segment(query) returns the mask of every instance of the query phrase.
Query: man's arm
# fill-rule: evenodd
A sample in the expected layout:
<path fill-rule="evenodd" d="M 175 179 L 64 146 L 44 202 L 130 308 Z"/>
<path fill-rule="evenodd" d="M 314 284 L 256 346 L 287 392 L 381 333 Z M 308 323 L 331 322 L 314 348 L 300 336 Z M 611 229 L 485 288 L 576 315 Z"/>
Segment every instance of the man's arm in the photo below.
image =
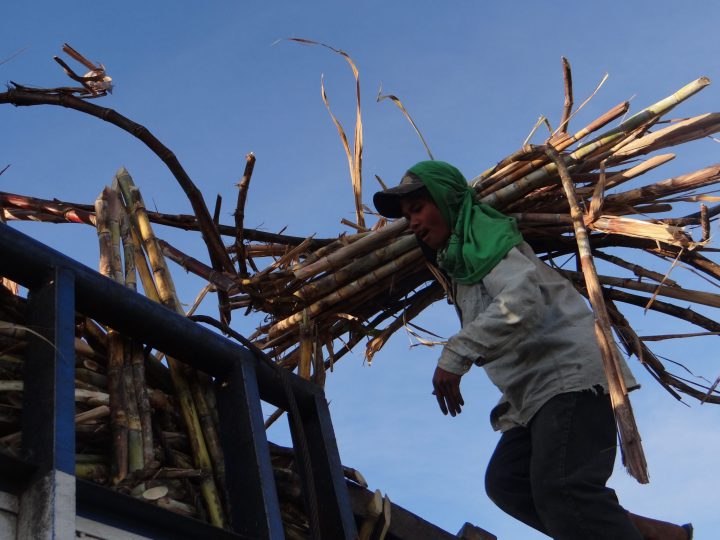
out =
<path fill-rule="evenodd" d="M 521 341 L 537 321 L 542 303 L 542 299 L 535 263 L 515 247 L 507 255 L 482 281 L 492 300 L 491 304 L 458 332 L 449 339 L 442 352 L 438 364 L 443 370 L 461 375 L 468 371 L 473 363 L 484 364 L 497 358 Z"/>
<path fill-rule="evenodd" d="M 433 379 L 434 393 L 443 414 L 459 415 L 464 402 L 459 388 L 461 376 L 468 371 L 473 363 L 484 364 L 497 358 L 523 338 L 530 326 L 535 323 L 542 299 L 537 277 L 535 263 L 515 247 L 482 281 L 493 300 L 489 307 L 448 340 L 441 354 Z"/>

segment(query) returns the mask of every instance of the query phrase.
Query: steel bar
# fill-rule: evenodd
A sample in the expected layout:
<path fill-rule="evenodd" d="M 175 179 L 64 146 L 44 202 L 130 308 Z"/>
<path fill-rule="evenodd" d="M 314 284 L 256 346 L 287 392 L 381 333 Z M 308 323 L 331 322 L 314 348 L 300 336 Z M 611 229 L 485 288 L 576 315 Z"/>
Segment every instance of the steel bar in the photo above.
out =
<path fill-rule="evenodd" d="M 30 288 L 41 283 L 47 267 L 65 267 L 75 275 L 77 310 L 90 317 L 150 345 L 166 354 L 184 362 L 213 376 L 223 376 L 229 374 L 237 362 L 249 362 L 255 365 L 261 399 L 282 408 L 288 408 L 287 399 L 280 380 L 280 374 L 270 365 L 259 361 L 244 348 L 148 299 L 100 275 L 95 271 L 23 234 L 6 225 L 0 224 L 0 242 L 4 254 L 0 261 L 0 274 Z M 290 376 L 290 384 L 298 401 L 324 394 L 321 388 L 296 376 Z"/>
<path fill-rule="evenodd" d="M 284 539 L 284 533 L 266 433 L 264 425 L 254 366 L 248 362 L 240 362 L 229 376 L 217 380 L 216 391 L 221 442 L 225 459 L 227 489 L 233 530 L 240 533 L 267 539 Z"/>
<path fill-rule="evenodd" d="M 75 311 L 73 274 L 65 268 L 55 266 L 46 276 L 46 281 L 30 289 L 28 305 L 29 325 L 38 334 L 31 334 L 29 350 L 25 360 L 22 426 L 22 453 L 24 458 L 39 468 L 19 498 L 18 539 L 47 540 L 70 538 L 75 536 L 75 481 L 74 360 L 74 329 Z"/>

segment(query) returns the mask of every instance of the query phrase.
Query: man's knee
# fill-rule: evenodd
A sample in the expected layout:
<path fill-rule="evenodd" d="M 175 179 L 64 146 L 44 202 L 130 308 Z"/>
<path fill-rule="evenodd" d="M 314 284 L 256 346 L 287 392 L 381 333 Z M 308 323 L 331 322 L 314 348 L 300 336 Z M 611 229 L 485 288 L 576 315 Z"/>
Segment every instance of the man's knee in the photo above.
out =
<path fill-rule="evenodd" d="M 570 507 L 569 503 L 571 498 L 568 492 L 568 487 L 562 479 L 551 476 L 545 476 L 539 479 L 534 479 L 532 486 L 532 494 L 538 514 L 548 520 L 555 520 L 564 518 L 563 514 L 569 511 Z"/>
<path fill-rule="evenodd" d="M 512 476 L 500 467 L 493 467 L 491 463 L 488 467 L 485 474 L 485 490 L 488 497 L 493 503 L 501 509 L 513 515 L 513 509 L 518 504 L 515 499 L 517 499 L 518 487 Z"/>

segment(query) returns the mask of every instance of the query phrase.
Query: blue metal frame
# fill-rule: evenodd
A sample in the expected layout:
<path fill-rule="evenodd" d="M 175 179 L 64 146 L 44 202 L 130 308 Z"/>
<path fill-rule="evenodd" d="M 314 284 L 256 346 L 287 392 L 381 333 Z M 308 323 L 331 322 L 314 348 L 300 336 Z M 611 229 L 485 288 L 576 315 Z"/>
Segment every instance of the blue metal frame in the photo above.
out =
<path fill-rule="evenodd" d="M 263 422 L 260 399 L 286 409 L 295 402 L 306 441 L 306 455 L 298 454 L 298 461 L 309 459 L 312 466 L 312 479 L 305 478 L 305 493 L 317 492 L 316 506 L 322 508 L 313 538 L 351 539 L 357 536 L 349 495 L 346 489 L 326 399 L 321 388 L 290 373 L 281 373 L 271 365 L 256 358 L 246 349 L 144 297 L 127 289 L 96 272 L 4 224 L 0 224 L 0 274 L 30 289 L 28 307 L 32 323 L 48 341 L 34 338 L 25 366 L 32 377 L 25 377 L 23 421 L 23 450 L 28 471 L 24 488 L 49 471 L 74 475 L 74 324 L 76 311 L 137 339 L 215 378 L 220 419 L 220 434 L 226 459 L 227 479 L 234 534 L 229 532 L 222 537 L 284 539 L 278 500 Z M 81 496 L 96 489 L 78 481 L 78 513 L 104 521 L 113 521 L 113 512 L 123 516 L 122 508 L 139 503 L 106 489 L 102 489 L 106 503 L 99 505 L 97 497 Z M 147 504 L 148 530 L 157 530 L 157 515 L 169 514 L 168 523 L 181 523 L 188 520 Z M 13 477 L 0 461 L 0 479 Z M 211 526 L 190 520 L 209 531 L 219 531 Z M 141 533 L 144 524 L 135 521 L 133 529 Z M 311 481 L 317 489 L 306 489 Z M 168 531 L 168 537 L 182 537 Z"/>

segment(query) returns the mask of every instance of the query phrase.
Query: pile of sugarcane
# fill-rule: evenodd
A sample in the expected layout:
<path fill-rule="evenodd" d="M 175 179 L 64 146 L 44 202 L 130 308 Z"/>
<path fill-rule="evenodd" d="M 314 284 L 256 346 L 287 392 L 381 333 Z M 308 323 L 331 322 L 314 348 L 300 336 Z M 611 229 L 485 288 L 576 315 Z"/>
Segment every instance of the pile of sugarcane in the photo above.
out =
<path fill-rule="evenodd" d="M 75 341 L 76 379 L 76 475 L 181 514 L 205 520 L 219 527 L 227 526 L 228 509 L 225 493 L 224 459 L 218 437 L 218 421 L 213 390 L 209 378 L 172 359 L 145 350 L 143 345 L 78 313 L 79 322 Z M 101 273 L 135 291 L 137 275 L 148 297 L 188 316 L 192 315 L 207 288 L 187 313 L 182 310 L 158 240 L 154 235 L 140 192 L 125 171 L 117 175 L 112 187 L 106 187 L 95 202 L 95 221 L 99 243 Z M 0 450 L 21 456 L 21 415 L 24 353 L 30 337 L 37 332 L 26 326 L 26 303 L 15 284 L 4 279 L 0 289 Z M 287 538 L 309 538 L 309 523 L 305 515 L 299 478 L 292 449 L 271 445 L 271 455 Z M 344 467 L 345 476 L 363 487 L 367 485 L 360 472 Z"/>
<path fill-rule="evenodd" d="M 208 282 L 187 315 L 191 315 L 207 292 L 217 292 L 219 320 L 202 319 L 229 333 L 233 310 L 266 313 L 267 319 L 249 338 L 279 365 L 323 385 L 328 368 L 363 341 L 368 362 L 398 329 L 420 332 L 411 321 L 447 292 L 447 280 L 425 258 L 403 218 L 389 223 L 380 217 L 370 229 L 365 225 L 359 178 L 360 149 L 347 150 L 356 193 L 357 231 L 329 239 L 272 234 L 243 227 L 244 208 L 255 159 L 251 153 L 239 187 L 234 225 L 223 225 L 210 214 L 202 196 L 173 153 L 142 126 L 112 110 L 98 106 L 67 88 L 35 89 L 16 84 L 0 96 L 0 102 L 23 106 L 46 104 L 63 106 L 110 122 L 141 140 L 165 162 L 192 204 L 194 215 L 170 215 L 147 211 L 138 190 L 123 168 L 94 205 L 0 193 L 1 219 L 83 223 L 97 227 L 101 250 L 100 270 L 134 290 L 136 271 L 146 295 L 183 314 L 166 263 L 166 257 Z M 669 111 L 710 83 L 703 77 L 613 127 L 607 126 L 627 113 L 630 104 L 623 102 L 578 131 L 569 132 L 572 102 L 571 85 L 566 83 L 566 107 L 558 129 L 541 145 L 527 144 L 472 180 L 478 199 L 517 218 L 524 237 L 548 264 L 576 254 L 578 270 L 560 270 L 590 301 L 598 321 L 598 333 L 629 470 L 641 481 L 646 480 L 644 460 L 623 383 L 617 372 L 618 359 L 612 329 L 628 355 L 634 354 L 662 386 L 678 399 L 684 394 L 705 402 L 720 403 L 716 385 L 671 374 L 648 346 L 649 341 L 675 336 L 638 336 L 623 315 L 620 305 L 639 306 L 698 326 L 702 331 L 685 337 L 720 333 L 720 323 L 693 309 L 693 305 L 720 307 L 720 294 L 685 288 L 670 270 L 682 264 L 715 288 L 720 282 L 720 266 L 709 258 L 710 222 L 720 209 L 699 204 L 699 212 L 673 216 L 680 203 L 718 200 L 700 191 L 720 181 L 720 164 L 626 190 L 627 182 L 642 183 L 642 175 L 673 159 L 675 154 L 658 152 L 720 131 L 720 112 L 678 120 L 664 120 Z M 222 456 L 217 443 L 212 394 L 204 374 L 192 372 L 86 319 L 77 343 L 78 474 L 224 526 Z M 22 298 L 0 287 L 3 329 L 0 383 L 0 443 L 11 450 L 18 448 L 19 372 L 24 340 Z M 154 236 L 151 223 L 201 232 L 208 253 L 209 265 Z M 653 257 L 665 268 L 651 270 L 639 262 Z M 593 260 L 602 259 L 605 274 L 598 274 Z M 283 412 L 279 411 L 266 421 L 268 425 Z"/>

